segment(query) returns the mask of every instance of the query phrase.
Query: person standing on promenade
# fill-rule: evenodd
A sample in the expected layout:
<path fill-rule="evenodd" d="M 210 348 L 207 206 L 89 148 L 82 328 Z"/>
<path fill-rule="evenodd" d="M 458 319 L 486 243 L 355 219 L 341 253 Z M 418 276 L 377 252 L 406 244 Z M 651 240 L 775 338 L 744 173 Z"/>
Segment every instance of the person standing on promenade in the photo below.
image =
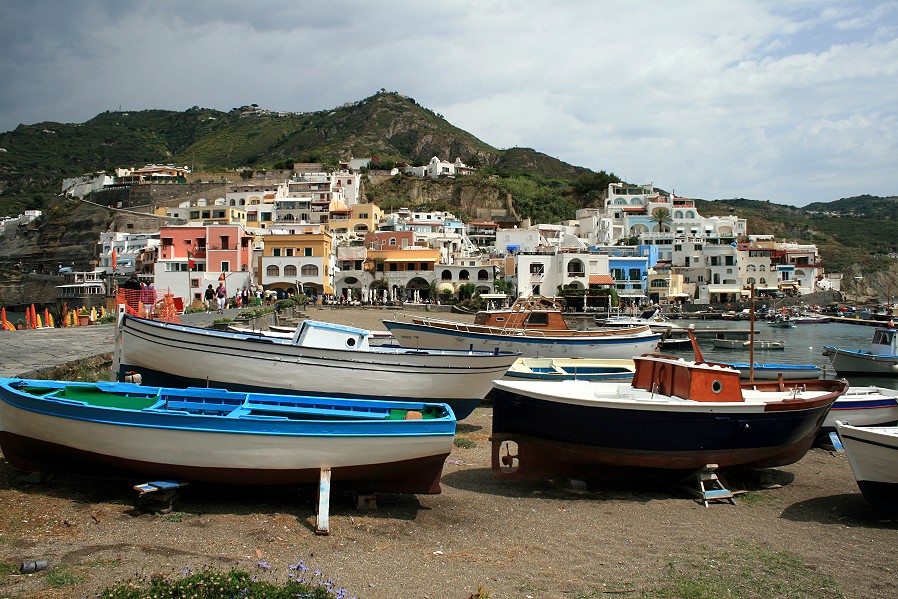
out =
<path fill-rule="evenodd" d="M 148 318 L 152 317 L 155 311 L 155 303 L 157 298 L 157 294 L 153 284 L 151 283 L 143 287 L 141 291 L 141 301 L 143 304 L 146 315 Z"/>
<path fill-rule="evenodd" d="M 206 312 L 212 312 L 214 308 L 215 304 L 215 291 L 210 283 L 206 288 L 204 295 L 204 299 L 206 307 Z"/>
<path fill-rule="evenodd" d="M 223 281 L 220 281 L 218 287 L 216 290 L 216 296 L 218 303 L 218 313 L 223 313 L 226 305 L 227 299 L 227 292 Z"/>

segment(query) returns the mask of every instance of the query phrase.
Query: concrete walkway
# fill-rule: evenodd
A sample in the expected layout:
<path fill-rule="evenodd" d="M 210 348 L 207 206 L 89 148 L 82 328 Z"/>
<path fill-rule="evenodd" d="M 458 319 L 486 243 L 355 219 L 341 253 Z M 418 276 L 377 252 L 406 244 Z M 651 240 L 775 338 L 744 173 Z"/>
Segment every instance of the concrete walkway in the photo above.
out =
<path fill-rule="evenodd" d="M 88 358 L 114 352 L 115 327 L 111 324 L 80 327 L 34 329 L 11 331 L 0 331 L 0 377 L 28 376 L 32 371 L 53 367 Z M 211 325 L 214 320 L 224 318 L 234 318 L 240 310 L 232 309 L 225 311 L 224 315 L 214 313 L 197 313 L 180 315 L 180 319 L 183 324 L 204 327 Z"/>

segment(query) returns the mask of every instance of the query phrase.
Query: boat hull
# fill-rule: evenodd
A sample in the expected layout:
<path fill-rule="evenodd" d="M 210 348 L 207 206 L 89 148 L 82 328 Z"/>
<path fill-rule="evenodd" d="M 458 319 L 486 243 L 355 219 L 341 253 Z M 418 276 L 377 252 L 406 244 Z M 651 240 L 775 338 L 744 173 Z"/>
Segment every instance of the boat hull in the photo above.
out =
<path fill-rule="evenodd" d="M 835 431 L 836 420 L 854 426 L 884 426 L 898 423 L 898 391 L 881 387 L 869 386 L 851 387 L 841 396 L 835 402 L 827 415 L 821 430 L 824 434 Z"/>
<path fill-rule="evenodd" d="M 633 360 L 603 360 L 548 358 L 519 358 L 506 373 L 504 379 L 509 380 L 584 380 L 591 381 L 624 380 L 632 379 L 635 368 Z"/>
<path fill-rule="evenodd" d="M 140 373 L 143 384 L 177 387 L 221 387 L 238 391 L 274 393 L 295 393 L 350 398 L 369 398 L 376 395 L 380 399 L 412 401 L 431 401 L 449 403 L 459 420 L 467 417 L 491 389 L 491 381 L 502 377 L 518 356 L 511 354 L 486 355 L 463 352 L 438 352 L 376 347 L 366 351 L 312 348 L 295 345 L 289 340 L 169 324 L 124 316 L 119 330 L 117 378 L 122 381 L 130 373 Z"/>
<path fill-rule="evenodd" d="M 898 427 L 883 427 L 863 428 L 837 423 L 836 428 L 861 492 L 867 501 L 878 510 L 889 513 L 898 513 Z"/>
<path fill-rule="evenodd" d="M 825 345 L 823 355 L 828 357 L 833 367 L 839 375 L 848 374 L 861 374 L 887 376 L 898 376 L 898 355 L 876 354 L 862 350 L 848 350 Z"/>
<path fill-rule="evenodd" d="M 529 389 L 520 384 L 495 381 L 492 395 L 494 404 L 493 429 L 494 473 L 501 477 L 540 478 L 562 474 L 587 476 L 596 474 L 609 467 L 693 470 L 712 463 L 724 467 L 762 468 L 790 464 L 801 458 L 812 445 L 834 398 L 802 409 L 770 411 L 760 402 L 732 403 L 681 402 L 663 407 L 650 401 L 600 400 L 606 393 L 614 396 L 613 383 L 588 383 L 595 387 L 594 399 L 585 399 L 578 393 L 566 394 L 559 384 L 549 393 L 540 393 L 532 382 Z M 509 472 L 500 455 L 502 444 L 508 441 L 517 443 L 520 457 L 518 470 Z M 496 473 L 496 459 L 501 469 Z"/>
<path fill-rule="evenodd" d="M 295 485 L 317 483 L 321 468 L 331 468 L 333 483 L 346 487 L 383 492 L 438 493 L 442 465 L 452 448 L 455 426 L 452 415 L 437 421 L 412 420 L 382 421 L 314 419 L 302 420 L 274 416 L 224 417 L 157 409 L 126 410 L 91 406 L 78 402 L 54 402 L 12 394 L 4 388 L 0 390 L 0 448 L 10 465 L 31 471 L 121 474 L 240 485 Z M 128 385 L 138 393 L 144 386 Z M 321 405 L 326 400 L 314 398 Z M 282 406 L 291 400 L 283 398 Z"/>
<path fill-rule="evenodd" d="M 519 352 L 524 357 L 611 359 L 625 359 L 653 351 L 660 340 L 660 334 L 607 335 L 603 336 L 562 336 L 556 337 L 546 334 L 509 330 L 500 334 L 458 329 L 443 329 L 421 324 L 396 321 L 383 321 L 400 345 L 407 348 L 427 347 L 456 350 L 466 350 Z"/>
<path fill-rule="evenodd" d="M 822 373 L 821 369 L 815 365 L 809 364 L 805 365 L 789 364 L 765 363 L 755 363 L 752 370 L 750 363 L 725 363 L 732 367 L 740 370 L 740 378 L 747 381 L 753 373 L 754 380 L 778 380 L 782 376 L 783 380 L 798 380 L 817 379 L 821 377 Z"/>

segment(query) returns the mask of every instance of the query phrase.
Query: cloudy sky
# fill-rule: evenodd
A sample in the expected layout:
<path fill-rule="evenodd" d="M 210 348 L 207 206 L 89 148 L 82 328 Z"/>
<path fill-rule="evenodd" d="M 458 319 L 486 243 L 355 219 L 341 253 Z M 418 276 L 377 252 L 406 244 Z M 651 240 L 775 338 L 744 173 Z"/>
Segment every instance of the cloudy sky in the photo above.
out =
<path fill-rule="evenodd" d="M 279 111 L 314 111 L 362 99 L 383 88 L 405 94 L 496 148 L 530 147 L 575 165 L 612 172 L 631 183 L 650 183 L 683 196 L 710 199 L 742 197 L 795 205 L 865 194 L 898 196 L 898 2 L 865 0 L 684 0 L 575 0 L 551 2 L 530 0 L 399 0 L 383 2 L 280 0 L 136 0 L 0 0 L 0 33 L 5 44 L 0 60 L 0 132 L 42 121 L 82 122 L 105 110 L 159 108 L 182 110 L 195 105 L 225 110 L 251 102 Z"/>

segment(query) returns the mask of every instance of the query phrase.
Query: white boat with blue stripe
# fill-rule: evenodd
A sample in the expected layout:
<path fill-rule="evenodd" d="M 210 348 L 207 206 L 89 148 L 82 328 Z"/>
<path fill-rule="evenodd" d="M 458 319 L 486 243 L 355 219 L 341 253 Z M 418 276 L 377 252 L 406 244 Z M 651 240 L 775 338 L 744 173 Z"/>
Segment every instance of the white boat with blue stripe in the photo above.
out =
<path fill-rule="evenodd" d="M 0 380 L 0 448 L 10 465 L 31 471 L 101 474 L 119 473 L 181 480 L 247 485 L 298 484 L 317 483 L 322 469 L 330 469 L 334 485 L 377 492 L 438 493 L 443 464 L 452 449 L 457 419 L 446 404 L 377 401 L 373 396 L 363 401 L 289 395 L 240 393 L 210 388 L 173 389 L 114 382 L 87 383 L 13 378 Z"/>
<path fill-rule="evenodd" d="M 519 355 L 511 352 L 455 351 L 404 348 L 396 346 L 370 346 L 368 330 L 304 319 L 291 340 L 245 333 L 213 330 L 161 322 L 120 314 L 113 368 L 120 382 L 136 373 L 144 384 L 183 387 L 218 387 L 236 391 L 290 393 L 334 397 L 412 401 L 432 401 L 450 404 L 459 420 L 468 416 L 491 389 L 492 380 L 501 378 Z"/>

